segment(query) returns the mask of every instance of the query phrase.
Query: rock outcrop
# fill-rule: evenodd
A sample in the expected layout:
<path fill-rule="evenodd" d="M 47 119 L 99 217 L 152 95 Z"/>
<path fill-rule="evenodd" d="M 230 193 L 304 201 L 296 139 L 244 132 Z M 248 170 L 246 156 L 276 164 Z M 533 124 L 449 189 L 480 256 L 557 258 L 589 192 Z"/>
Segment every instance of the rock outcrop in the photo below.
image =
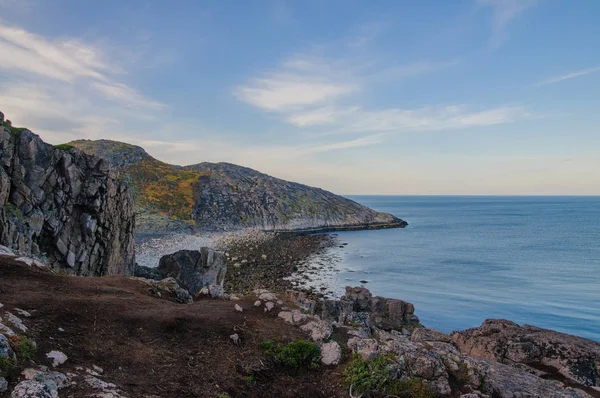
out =
<path fill-rule="evenodd" d="M 577 383 L 587 386 L 600 387 L 600 343 L 582 338 L 528 325 L 522 326 L 508 320 L 488 319 L 479 327 L 456 332 L 451 335 L 461 351 L 475 357 L 479 357 L 509 365 L 525 365 L 532 368 L 532 372 L 538 372 L 546 374 L 550 371 L 561 375 Z"/>
<path fill-rule="evenodd" d="M 160 259 L 159 266 L 155 269 L 143 267 L 139 267 L 137 276 L 153 279 L 173 278 L 181 288 L 186 289 L 193 297 L 202 292 L 206 292 L 213 297 L 221 297 L 224 293 L 224 281 L 227 270 L 227 263 L 224 253 L 208 248 L 204 247 L 199 251 L 195 250 L 182 250 L 175 253 L 164 256 Z"/>
<path fill-rule="evenodd" d="M 134 255 L 134 229 L 133 196 L 126 183 L 119 180 L 107 161 L 67 146 L 53 147 L 28 130 L 0 124 L 0 244 L 24 253 L 45 257 L 50 267 L 74 274 L 83 275 L 132 274 L 135 266 Z"/>
<path fill-rule="evenodd" d="M 345 295 L 339 300 L 326 300 L 312 299 L 302 292 L 290 291 L 290 298 L 302 309 L 280 312 L 278 316 L 287 323 L 295 325 L 309 334 L 311 339 L 324 347 L 334 333 L 335 328 L 345 328 L 349 337 L 345 346 L 365 361 L 373 361 L 384 357 L 389 373 L 389 380 L 411 381 L 419 380 L 439 397 L 462 396 L 472 398 L 520 398 L 524 397 L 581 398 L 600 395 L 591 386 L 589 379 L 573 378 L 573 382 L 562 380 L 546 380 L 547 375 L 517 363 L 500 363 L 502 358 L 497 355 L 514 351 L 514 359 L 522 360 L 528 355 L 532 333 L 538 332 L 536 346 L 545 344 L 568 355 L 571 360 L 564 363 L 572 365 L 581 364 L 580 358 L 587 358 L 597 365 L 596 349 L 597 343 L 575 337 L 531 327 L 520 328 L 506 321 L 488 321 L 488 327 L 455 333 L 451 336 L 422 326 L 414 314 L 414 305 L 403 301 L 374 297 L 366 288 L 347 287 Z M 505 335 L 510 335 L 516 346 L 510 349 L 498 344 L 498 328 L 511 330 Z M 517 347 L 520 339 L 525 346 Z"/>
<path fill-rule="evenodd" d="M 202 163 L 185 167 L 166 164 L 151 157 L 140 147 L 118 142 L 103 140 L 98 141 L 80 140 L 68 143 L 87 152 L 107 159 L 135 189 L 139 232 L 157 233 L 195 228 L 223 230 L 233 230 L 252 228 L 269 231 L 324 231 L 405 227 L 408 223 L 389 214 L 375 211 L 353 201 L 318 188 L 278 179 L 248 168 L 226 163 Z"/>

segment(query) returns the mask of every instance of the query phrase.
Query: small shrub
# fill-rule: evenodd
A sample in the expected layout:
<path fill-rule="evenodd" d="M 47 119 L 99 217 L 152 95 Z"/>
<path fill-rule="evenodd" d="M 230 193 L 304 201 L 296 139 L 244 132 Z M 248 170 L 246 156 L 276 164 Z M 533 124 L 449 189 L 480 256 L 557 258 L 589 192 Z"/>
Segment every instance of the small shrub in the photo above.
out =
<path fill-rule="evenodd" d="M 54 145 L 54 148 L 61 150 L 69 150 L 73 148 L 74 148 L 74 146 L 67 144 L 60 144 L 58 145 Z"/>
<path fill-rule="evenodd" d="M 12 372 L 16 369 L 16 361 L 12 359 L 3 357 L 0 357 L 0 377 L 8 378 Z"/>
<path fill-rule="evenodd" d="M 246 377 L 246 384 L 249 386 L 251 386 L 255 384 L 256 382 L 255 377 L 254 375 L 250 375 Z"/>
<path fill-rule="evenodd" d="M 379 356 L 371 360 L 365 360 L 356 354 L 344 373 L 344 378 L 347 388 L 352 388 L 352 393 L 361 395 L 372 392 L 377 392 L 392 395 L 401 398 L 435 398 L 438 394 L 419 378 L 396 380 L 390 379 L 389 362 L 394 359 L 389 356 Z"/>
<path fill-rule="evenodd" d="M 275 356 L 276 361 L 288 367 L 296 369 L 304 368 L 311 369 L 315 369 L 319 367 L 320 361 L 320 350 L 318 346 L 311 342 L 303 340 L 298 340 L 298 341 L 284 345 L 276 344 L 270 341 L 265 342 L 261 344 L 261 348 L 268 354 Z"/>
<path fill-rule="evenodd" d="M 16 353 L 19 359 L 31 360 L 34 356 L 37 350 L 37 346 L 34 341 L 25 336 L 19 335 L 11 338 L 11 345 Z"/>
<path fill-rule="evenodd" d="M 389 379 L 389 370 L 388 363 L 385 357 L 380 356 L 372 360 L 366 360 L 355 354 L 353 360 L 346 369 L 344 373 L 344 380 L 348 388 L 352 388 L 353 393 L 362 394 L 373 391 L 383 391 L 385 385 Z"/>

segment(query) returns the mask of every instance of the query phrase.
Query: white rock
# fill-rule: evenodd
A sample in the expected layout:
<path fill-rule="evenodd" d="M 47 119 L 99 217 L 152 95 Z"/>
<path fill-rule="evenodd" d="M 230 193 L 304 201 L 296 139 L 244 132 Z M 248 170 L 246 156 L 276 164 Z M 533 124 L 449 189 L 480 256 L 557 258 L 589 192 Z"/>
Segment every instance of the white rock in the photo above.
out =
<path fill-rule="evenodd" d="M 13 390 L 11 394 L 11 398 L 58 398 L 58 389 L 55 383 L 48 383 L 44 384 L 35 380 L 26 380 L 19 383 Z"/>
<path fill-rule="evenodd" d="M 116 385 L 112 383 L 105 382 L 95 377 L 91 376 L 86 376 L 85 379 L 86 383 L 91 387 L 95 389 L 101 390 L 105 390 L 112 389 L 116 388 Z"/>
<path fill-rule="evenodd" d="M 235 301 L 239 301 L 240 299 L 239 297 L 233 294 L 230 296 L 230 300 Z"/>
<path fill-rule="evenodd" d="M 285 303 L 281 300 L 279 300 L 278 299 L 277 304 L 281 306 L 282 305 Z"/>
<path fill-rule="evenodd" d="M 104 369 L 96 365 L 92 365 L 93 369 L 97 372 L 99 373 L 103 373 L 104 370 L 102 370 Z"/>
<path fill-rule="evenodd" d="M 62 373 L 54 371 L 48 371 L 45 366 L 41 366 L 39 370 L 38 369 L 28 368 L 22 371 L 21 373 L 26 380 L 35 380 L 44 384 L 51 382 L 55 384 L 59 390 L 70 386 L 71 383 L 66 375 Z"/>
<path fill-rule="evenodd" d="M 26 317 L 31 317 L 31 315 L 28 311 L 22 310 L 24 309 L 15 308 L 14 310 L 20 315 Z"/>
<path fill-rule="evenodd" d="M 241 263 L 237 262 L 232 265 L 236 268 L 237 268 L 241 267 Z"/>
<path fill-rule="evenodd" d="M 264 260 L 268 259 L 267 258 L 267 255 L 263 254 L 262 256 L 261 254 L 261 259 Z"/>
<path fill-rule="evenodd" d="M 6 313 L 7 319 L 7 321 L 11 324 L 17 329 L 24 333 L 27 333 L 28 329 L 23 323 L 21 319 L 9 312 Z"/>
<path fill-rule="evenodd" d="M 341 358 L 341 348 L 337 342 L 333 341 L 332 342 L 324 343 L 321 348 L 321 361 L 323 364 L 328 366 L 333 365 L 339 365 Z"/>
<path fill-rule="evenodd" d="M 248 262 L 249 261 L 245 259 L 241 261 L 241 264 L 247 264 Z"/>
<path fill-rule="evenodd" d="M 230 339 L 234 342 L 233 343 L 237 345 L 238 344 L 240 339 L 238 334 L 232 334 L 234 335 L 230 335 Z"/>
<path fill-rule="evenodd" d="M 326 321 L 311 321 L 304 325 L 300 326 L 300 330 L 310 333 L 311 339 L 316 342 L 323 341 L 327 339 L 332 335 L 333 329 L 330 323 Z"/>
<path fill-rule="evenodd" d="M 274 303 L 269 301 L 270 302 L 265 303 L 265 307 L 264 311 L 266 312 L 270 312 L 275 306 Z"/>
<path fill-rule="evenodd" d="M 298 325 L 304 323 L 308 317 L 304 314 L 303 314 L 297 310 L 292 310 L 294 311 L 283 311 L 278 314 L 278 317 L 283 319 L 286 323 L 294 325 Z"/>
<path fill-rule="evenodd" d="M 243 308 L 240 305 L 236 304 L 235 303 L 235 307 L 234 305 L 235 310 L 239 312 L 243 312 Z"/>
<path fill-rule="evenodd" d="M 199 293 L 201 295 L 209 295 L 210 291 L 209 291 L 208 287 L 205 287 L 201 289 Z"/>
<path fill-rule="evenodd" d="M 62 364 L 67 361 L 68 357 L 63 353 L 59 351 L 52 351 L 47 354 L 46 353 L 46 357 L 53 360 L 52 367 L 56 367 Z"/>
<path fill-rule="evenodd" d="M 66 331 L 61 327 L 60 328 L 59 326 L 58 331 L 62 332 Z"/>
<path fill-rule="evenodd" d="M 0 255 L 11 256 L 15 256 L 14 252 L 9 248 L 5 246 L 1 245 L 0 246 Z"/>
<path fill-rule="evenodd" d="M 28 266 L 29 266 L 33 265 L 34 261 L 32 258 L 24 257 L 19 257 L 15 259 L 15 261 L 23 263 Z"/>
<path fill-rule="evenodd" d="M 260 307 L 262 303 L 260 300 L 258 300 L 254 302 L 254 306 L 256 307 Z"/>
<path fill-rule="evenodd" d="M 278 299 L 276 295 L 272 293 L 266 292 L 259 295 L 259 299 L 263 301 L 277 301 Z"/>

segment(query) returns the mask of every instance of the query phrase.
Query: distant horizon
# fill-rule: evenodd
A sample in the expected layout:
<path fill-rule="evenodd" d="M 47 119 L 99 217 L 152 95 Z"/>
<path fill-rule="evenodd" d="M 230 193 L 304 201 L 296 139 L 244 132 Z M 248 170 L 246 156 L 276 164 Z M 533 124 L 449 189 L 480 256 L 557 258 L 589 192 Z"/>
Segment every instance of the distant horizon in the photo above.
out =
<path fill-rule="evenodd" d="M 175 7 L 161 0 L 110 0 L 94 3 L 71 0 L 0 0 L 0 109 L 15 125 L 28 127 L 49 143 L 59 144 L 78 139 L 113 139 L 141 146 L 160 161 L 178 165 L 205 162 L 225 162 L 243 165 L 270 175 L 339 193 L 348 192 L 394 194 L 398 191 L 416 192 L 420 195 L 471 195 L 600 196 L 600 53 L 591 51 L 600 35 L 600 2 L 593 0 L 573 2 L 542 0 L 467 0 L 460 2 L 417 2 L 384 0 L 375 4 L 352 0 L 340 2 L 270 0 L 266 2 L 202 1 L 180 0 Z"/>

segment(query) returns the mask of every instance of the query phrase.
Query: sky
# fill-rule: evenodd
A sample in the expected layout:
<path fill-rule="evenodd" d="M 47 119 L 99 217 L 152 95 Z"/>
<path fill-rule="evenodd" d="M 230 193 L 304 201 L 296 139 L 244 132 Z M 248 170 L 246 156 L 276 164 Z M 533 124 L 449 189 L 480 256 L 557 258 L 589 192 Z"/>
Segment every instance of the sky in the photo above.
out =
<path fill-rule="evenodd" d="M 207 161 L 236 163 L 279 177 L 345 194 L 411 194 L 600 195 L 600 14 L 600 0 L 385 0 L 377 1 L 331 0 L 174 0 L 0 0 L 0 110 L 17 126 L 26 126 L 50 143 L 57 144 L 80 138 L 117 140 L 137 144 L 162 161 L 183 165 Z"/>

